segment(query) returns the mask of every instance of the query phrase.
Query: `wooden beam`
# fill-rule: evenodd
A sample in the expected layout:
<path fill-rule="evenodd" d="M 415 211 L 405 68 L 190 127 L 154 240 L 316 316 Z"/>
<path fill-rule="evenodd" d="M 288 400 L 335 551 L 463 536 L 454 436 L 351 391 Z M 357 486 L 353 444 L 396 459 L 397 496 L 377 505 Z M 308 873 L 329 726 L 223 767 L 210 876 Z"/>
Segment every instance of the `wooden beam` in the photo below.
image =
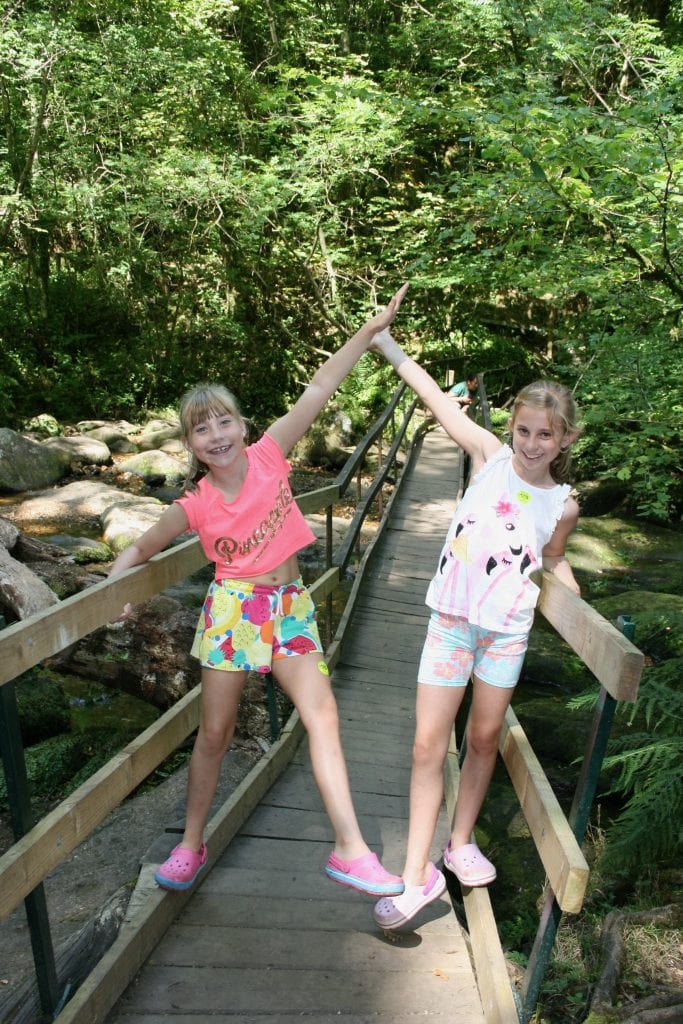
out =
<path fill-rule="evenodd" d="M 12 680 L 45 659 L 51 657 L 96 629 L 115 619 L 126 603 L 139 604 L 208 564 L 199 540 L 195 537 L 158 554 L 142 565 L 131 568 L 111 579 L 106 579 L 67 599 L 20 622 L 14 623 L 0 633 L 0 685 Z M 301 495 L 295 499 L 302 511 L 309 513 L 326 507 L 339 497 L 340 489 L 336 484 Z"/>
<path fill-rule="evenodd" d="M 561 636 L 572 648 L 615 700 L 636 701 L 645 656 L 616 627 L 549 573 L 533 574 L 541 589 L 538 605 L 540 611 Z"/>
<path fill-rule="evenodd" d="M 519 1017 L 505 958 L 502 948 L 487 887 L 472 888 L 461 885 L 476 979 L 486 1024 L 519 1024 Z M 449 821 L 453 820 L 460 776 L 456 740 L 453 732 L 444 768 L 445 795 Z"/>
<path fill-rule="evenodd" d="M 309 589 L 311 595 L 315 603 L 319 603 L 326 598 L 329 594 L 333 593 L 339 584 L 339 567 L 333 566 L 320 576 L 314 583 L 310 584 Z"/>
<path fill-rule="evenodd" d="M 200 687 L 195 687 L 161 717 L 41 820 L 0 858 L 0 919 L 4 919 L 35 887 L 81 843 L 108 814 L 115 808 L 171 753 L 176 749 L 197 726 L 199 721 Z"/>
<path fill-rule="evenodd" d="M 196 538 L 192 539 L 150 559 L 145 565 L 133 567 L 111 579 L 107 579 L 63 601 L 20 622 L 12 624 L 0 633 L 0 685 L 15 678 L 41 661 L 54 655 L 99 627 L 115 619 L 128 601 L 134 605 L 148 599 L 208 563 Z"/>
<path fill-rule="evenodd" d="M 499 743 L 499 747 L 549 881 L 561 911 L 577 914 L 582 907 L 590 870 L 580 847 L 556 798 L 548 780 L 513 710 L 510 706 L 506 713 Z"/>
<path fill-rule="evenodd" d="M 301 512 L 305 515 L 317 512 L 338 501 L 340 497 L 340 488 L 338 484 L 331 484 L 331 485 L 301 494 L 295 500 Z"/>

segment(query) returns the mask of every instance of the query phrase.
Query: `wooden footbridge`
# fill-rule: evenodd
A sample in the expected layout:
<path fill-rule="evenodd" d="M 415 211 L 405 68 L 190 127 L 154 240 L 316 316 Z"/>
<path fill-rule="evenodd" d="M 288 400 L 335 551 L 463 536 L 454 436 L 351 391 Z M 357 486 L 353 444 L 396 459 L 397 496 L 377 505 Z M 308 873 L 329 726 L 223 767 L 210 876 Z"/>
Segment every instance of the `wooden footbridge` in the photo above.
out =
<path fill-rule="evenodd" d="M 0 633 L 0 738 L 18 840 L 0 860 L 0 915 L 7 916 L 24 900 L 31 928 L 35 965 L 34 1009 L 5 1003 L 4 1023 L 55 1019 L 60 1024 L 148 1024 L 222 1021 L 245 1024 L 271 1018 L 285 1024 L 296 1020 L 409 1023 L 418 1017 L 469 1024 L 513 1024 L 530 1020 L 562 912 L 579 913 L 589 873 L 581 848 L 615 701 L 635 699 L 643 656 L 622 632 L 548 576 L 543 577 L 540 610 L 595 674 L 601 692 L 573 809 L 566 820 L 512 710 L 499 745 L 547 876 L 545 905 L 530 962 L 520 986 L 512 986 L 486 889 L 463 889 L 450 877 L 449 891 L 393 937 L 385 935 L 372 923 L 373 900 L 331 882 L 322 872 L 333 838 L 312 778 L 303 730 L 295 712 L 283 726 L 279 737 L 208 823 L 209 868 L 191 893 L 165 893 L 154 884 L 153 870 L 178 840 L 176 821 L 149 851 L 140 851 L 141 871 L 122 925 L 85 975 L 65 976 L 50 940 L 49 911 L 41 882 L 197 727 L 199 694 L 194 690 L 84 785 L 39 822 L 33 822 L 27 795 L 12 679 L 110 619 L 123 602 L 145 600 L 204 564 L 197 542 L 191 541 Z M 427 621 L 424 595 L 462 485 L 461 455 L 440 429 L 429 429 L 401 387 L 386 413 L 368 433 L 333 486 L 297 498 L 304 513 L 327 509 L 327 568 L 312 586 L 328 627 L 328 649 L 354 800 L 366 840 L 391 870 L 400 870 L 405 852 L 416 673 Z M 372 445 L 379 467 L 338 550 L 332 550 L 332 509 L 363 464 Z M 439 864 L 457 791 L 458 759 L 454 739 L 446 770 L 446 799 L 432 856 Z M 383 520 L 374 540 L 360 552 L 357 539 L 370 503 L 380 504 Z M 353 582 L 339 621 L 333 622 L 332 598 L 353 564 Z M 385 507 L 382 488 L 389 473 L 397 482 Z"/>

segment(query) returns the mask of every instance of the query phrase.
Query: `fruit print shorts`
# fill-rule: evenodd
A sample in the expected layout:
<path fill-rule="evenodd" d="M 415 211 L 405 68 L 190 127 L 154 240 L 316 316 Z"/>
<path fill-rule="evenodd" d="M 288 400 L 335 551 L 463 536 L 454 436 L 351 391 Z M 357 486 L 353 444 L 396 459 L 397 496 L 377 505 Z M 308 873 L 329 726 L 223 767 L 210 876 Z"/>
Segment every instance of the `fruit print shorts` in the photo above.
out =
<path fill-rule="evenodd" d="M 323 654 L 317 626 L 315 606 L 302 578 L 282 586 L 272 586 L 229 579 L 211 582 L 200 615 L 191 652 L 203 667 L 225 671 L 250 671 L 265 673 L 270 672 L 272 661 L 313 652 Z"/>
<path fill-rule="evenodd" d="M 432 610 L 418 673 L 418 682 L 430 685 L 461 687 L 466 686 L 472 673 L 484 682 L 496 687 L 513 689 L 519 678 L 528 644 L 528 633 L 506 634 L 489 630 L 472 624 L 466 619 Z"/>

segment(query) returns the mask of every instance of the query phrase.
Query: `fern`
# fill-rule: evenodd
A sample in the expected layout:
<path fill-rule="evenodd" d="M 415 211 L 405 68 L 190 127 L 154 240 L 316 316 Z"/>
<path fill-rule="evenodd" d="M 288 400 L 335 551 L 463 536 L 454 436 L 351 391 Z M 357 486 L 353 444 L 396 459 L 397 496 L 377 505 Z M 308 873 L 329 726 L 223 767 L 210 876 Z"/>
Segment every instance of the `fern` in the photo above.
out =
<path fill-rule="evenodd" d="M 683 675 L 683 658 L 678 657 L 644 671 L 637 704 L 618 706 L 617 714 L 624 722 L 627 732 L 610 740 L 603 768 L 618 773 L 608 793 L 618 793 L 626 799 L 625 807 L 609 828 L 603 859 L 604 868 L 626 872 L 674 863 L 680 858 L 682 840 L 680 823 L 683 815 L 683 737 L 680 733 L 680 722 L 683 717 L 683 693 L 680 688 Z M 576 696 L 568 705 L 573 709 L 585 709 L 596 700 L 594 693 Z"/>

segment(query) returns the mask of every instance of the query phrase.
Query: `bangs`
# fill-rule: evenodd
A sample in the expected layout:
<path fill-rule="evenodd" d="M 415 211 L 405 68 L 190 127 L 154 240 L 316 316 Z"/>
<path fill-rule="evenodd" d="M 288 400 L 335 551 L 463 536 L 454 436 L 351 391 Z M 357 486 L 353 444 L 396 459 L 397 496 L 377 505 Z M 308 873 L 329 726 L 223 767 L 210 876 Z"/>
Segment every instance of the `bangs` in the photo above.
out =
<path fill-rule="evenodd" d="M 192 429 L 200 423 L 213 416 L 221 416 L 227 414 L 236 418 L 241 418 L 236 400 L 232 394 L 227 389 L 220 386 L 207 386 L 196 388 L 186 396 L 181 408 L 181 420 L 186 430 Z"/>

